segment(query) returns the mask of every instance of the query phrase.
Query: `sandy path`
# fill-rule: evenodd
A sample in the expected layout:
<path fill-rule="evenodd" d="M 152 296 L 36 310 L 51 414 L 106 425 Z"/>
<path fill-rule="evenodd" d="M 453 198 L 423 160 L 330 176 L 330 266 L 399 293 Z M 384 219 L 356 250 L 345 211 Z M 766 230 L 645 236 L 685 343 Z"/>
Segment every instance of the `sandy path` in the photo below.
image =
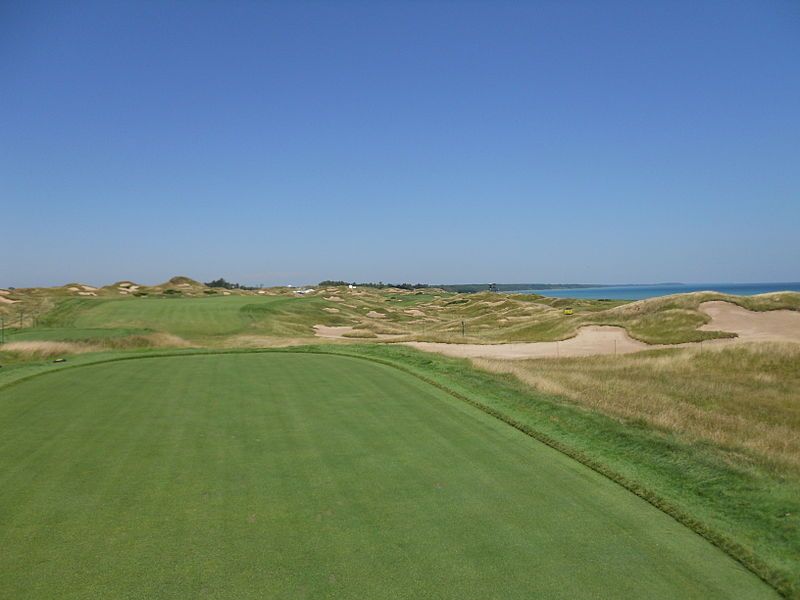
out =
<path fill-rule="evenodd" d="M 405 342 L 410 346 L 423 350 L 460 358 L 489 358 L 510 360 L 551 357 L 572 357 L 611 354 L 626 354 L 644 350 L 661 348 L 694 347 L 697 343 L 651 345 L 631 338 L 624 328 L 604 326 L 586 326 L 579 329 L 575 337 L 559 342 L 531 342 L 500 344 L 457 344 L 426 342 Z M 705 341 L 705 345 L 718 346 L 755 341 L 789 341 L 800 342 L 800 312 L 781 310 L 765 312 L 754 312 L 724 301 L 712 301 L 701 304 L 700 309 L 711 317 L 711 321 L 699 329 L 710 331 L 724 331 L 737 334 L 738 338 L 720 339 Z"/>

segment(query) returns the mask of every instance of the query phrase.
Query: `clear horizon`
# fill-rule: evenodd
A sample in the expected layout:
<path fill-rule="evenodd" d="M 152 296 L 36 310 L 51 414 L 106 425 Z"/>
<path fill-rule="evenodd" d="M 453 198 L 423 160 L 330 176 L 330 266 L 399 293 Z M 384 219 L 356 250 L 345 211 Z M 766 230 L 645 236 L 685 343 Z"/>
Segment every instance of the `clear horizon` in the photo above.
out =
<path fill-rule="evenodd" d="M 75 281 L 102 286 L 124 278 L 151 285 L 182 273 L 204 282 L 219 277 L 252 285 L 310 284 L 325 279 L 424 283 L 800 282 L 800 4 L 773 0 L 724 3 L 539 2 L 233 3 L 50 2 L 8 3 L 0 10 L 0 215 L 3 233 L 0 287 L 53 286 Z"/>
<path fill-rule="evenodd" d="M 531 284 L 552 285 L 563 285 L 568 286 L 575 285 L 605 287 L 619 287 L 676 286 L 716 285 L 720 286 L 755 285 L 767 285 L 771 286 L 783 284 L 795 286 L 800 285 L 800 281 L 724 281 L 624 282 L 560 281 L 497 281 L 491 280 L 481 281 L 475 280 L 453 281 L 425 281 L 416 279 L 406 280 L 388 280 L 384 278 L 379 278 L 372 280 L 360 280 L 336 278 L 325 278 L 315 281 L 303 281 L 268 284 L 261 282 L 241 281 L 223 276 L 201 279 L 184 274 L 180 274 L 160 280 L 135 280 L 127 278 L 116 279 L 112 281 L 94 281 L 71 279 L 67 281 L 30 286 L 0 285 L 0 289 L 14 288 L 18 289 L 31 288 L 59 287 L 70 284 L 82 284 L 100 287 L 111 285 L 120 281 L 131 281 L 138 284 L 150 286 L 166 283 L 173 277 L 188 277 L 202 283 L 208 282 L 221 277 L 232 283 L 257 287 L 263 283 L 265 287 L 298 286 L 314 286 L 323 281 L 343 281 L 360 283 L 413 284 L 421 284 L 433 286 L 440 285 L 486 285 L 493 283 L 500 285 L 527 285 Z M 533 290 L 536 288 L 525 288 Z"/>

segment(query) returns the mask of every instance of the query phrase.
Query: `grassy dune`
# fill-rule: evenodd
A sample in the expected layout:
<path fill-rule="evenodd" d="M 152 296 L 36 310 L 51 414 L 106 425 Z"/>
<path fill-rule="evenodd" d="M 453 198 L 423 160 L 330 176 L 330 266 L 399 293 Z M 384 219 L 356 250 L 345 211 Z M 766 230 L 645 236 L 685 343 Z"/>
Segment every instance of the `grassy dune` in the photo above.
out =
<path fill-rule="evenodd" d="M 582 325 L 612 325 L 624 327 L 632 337 L 648 343 L 680 343 L 731 336 L 726 332 L 698 330 L 710 319 L 699 308 L 704 301 L 725 300 L 752 310 L 800 309 L 800 293 L 769 294 L 755 297 L 741 297 L 712 293 L 693 293 L 633 302 L 547 298 L 535 295 L 475 294 L 453 294 L 445 292 L 333 288 L 324 288 L 301 298 L 289 291 L 271 290 L 268 295 L 241 291 L 225 297 L 216 290 L 196 286 L 191 288 L 174 287 L 166 289 L 189 290 L 176 295 L 152 291 L 146 296 L 116 296 L 102 288 L 96 297 L 79 297 L 60 288 L 49 297 L 43 290 L 15 291 L 19 305 L 0 305 L 0 314 L 5 310 L 12 328 L 19 324 L 11 316 L 26 310 L 25 330 L 35 322 L 48 329 L 54 341 L 70 335 L 57 329 L 95 330 L 101 338 L 100 329 L 153 331 L 171 334 L 199 344 L 230 345 L 225 339 L 248 335 L 277 338 L 313 338 L 315 324 L 350 326 L 356 330 L 347 337 L 374 338 L 390 335 L 393 341 L 408 340 L 459 343 L 491 343 L 562 340 L 574 336 Z M 574 309 L 574 315 L 563 314 L 567 307 Z"/>
<path fill-rule="evenodd" d="M 564 339 L 573 336 L 581 325 L 604 324 L 624 326 L 634 337 L 653 343 L 668 343 L 725 337 L 728 333 L 696 330 L 709 319 L 697 308 L 702 301 L 722 298 L 762 310 L 800 306 L 800 293 L 753 300 L 710 294 L 696 294 L 632 303 L 593 301 L 570 302 L 533 296 L 431 294 L 400 291 L 352 291 L 344 289 L 328 289 L 303 298 L 287 293 L 268 295 L 242 294 L 230 296 L 91 298 L 53 298 L 45 311 L 37 314 L 28 302 L 28 315 L 36 314 L 37 324 L 47 330 L 37 334 L 26 330 L 24 335 L 57 340 L 77 336 L 65 330 L 95 331 L 97 338 L 108 337 L 101 329 L 161 332 L 184 338 L 194 343 L 235 346 L 237 336 L 257 336 L 277 338 L 310 338 L 315 324 L 351 326 L 356 330 L 347 337 L 368 338 L 392 335 L 394 341 L 405 340 L 494 343 Z M 573 307 L 576 314 L 569 316 L 562 314 L 565 306 Z"/>

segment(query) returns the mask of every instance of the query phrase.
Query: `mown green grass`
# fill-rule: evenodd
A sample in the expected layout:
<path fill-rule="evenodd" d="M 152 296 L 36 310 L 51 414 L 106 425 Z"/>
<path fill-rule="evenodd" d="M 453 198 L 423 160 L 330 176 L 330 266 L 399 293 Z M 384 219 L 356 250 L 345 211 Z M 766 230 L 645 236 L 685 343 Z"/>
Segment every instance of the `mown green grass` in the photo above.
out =
<path fill-rule="evenodd" d="M 340 322 L 341 318 L 321 310 L 327 303 L 320 297 L 298 298 L 287 296 L 232 296 L 189 298 L 69 299 L 62 301 L 42 320 L 51 332 L 61 329 L 64 340 L 75 334 L 70 332 L 93 330 L 99 333 L 103 330 L 118 331 L 122 329 L 146 330 L 168 333 L 194 341 L 211 341 L 215 338 L 250 333 L 280 336 L 308 336 L 313 334 L 313 325 L 318 323 L 333 324 Z M 28 329 L 24 333 L 35 336 L 34 329 Z"/>
<path fill-rule="evenodd" d="M 655 508 L 600 475 L 436 387 L 395 368 L 352 358 L 298 353 L 262 353 L 146 358 L 60 370 L 0 389 L 0 545 L 0 596 L 17 598 L 144 597 L 530 598 L 629 597 L 697 598 L 770 597 L 774 592 L 727 556 Z M 429 363 L 414 352 L 383 355 L 441 378 L 456 361 Z M 388 350 L 363 348 L 366 354 Z"/>
<path fill-rule="evenodd" d="M 536 391 L 512 375 L 490 373 L 472 368 L 468 362 L 393 346 L 364 345 L 343 350 L 394 362 L 465 396 L 550 444 L 605 473 L 716 542 L 766 579 L 788 597 L 800 599 L 800 479 L 791 466 L 780 467 L 753 454 L 733 457 L 740 449 L 654 425 L 645 413 L 620 420 L 616 413 L 590 405 L 591 396 L 580 400 Z M 742 367 L 738 351 L 726 351 L 716 361 L 711 353 L 698 363 L 699 372 L 690 375 L 683 369 L 673 387 L 681 388 L 681 378 L 721 379 L 721 369 Z M 769 378 L 788 366 L 784 353 L 776 359 L 764 354 L 752 360 L 754 370 L 759 360 L 773 362 L 765 372 Z M 729 383 L 739 396 L 734 402 L 745 401 L 742 388 L 755 385 L 744 372 Z M 569 363 L 610 361 L 611 357 L 591 359 L 563 359 L 551 367 L 541 367 L 545 377 Z M 749 412 L 768 410 L 776 392 L 772 388 L 770 402 L 763 403 L 754 389 Z M 614 377 L 614 369 L 593 373 L 600 386 Z M 792 413 L 790 391 L 781 390 L 783 411 Z M 739 418 L 748 418 L 755 428 L 770 417 L 744 417 L 747 411 L 739 410 Z M 727 401 L 719 394 L 709 396 L 706 403 L 716 410 L 718 403 Z M 703 382 L 687 382 L 684 393 L 690 396 Z M 793 386 L 794 376 L 775 383 L 770 387 Z M 646 355 L 633 355 L 628 362 L 642 362 L 648 368 Z M 658 351 L 657 355 L 670 356 L 674 351 Z M 538 361 L 529 361 L 533 372 Z M 657 394 L 664 386 L 652 387 Z"/>
<path fill-rule="evenodd" d="M 228 297 L 186 298 L 165 299 L 157 298 L 98 301 L 91 309 L 80 312 L 74 320 L 74 327 L 135 327 L 167 332 L 186 337 L 216 336 L 237 333 L 247 327 L 248 321 L 241 311 L 244 306 L 255 303 L 267 305 L 281 300 L 274 298 L 257 298 L 237 296 Z"/>
<path fill-rule="evenodd" d="M 254 324 L 249 307 L 258 307 L 268 312 L 273 306 L 293 299 L 280 297 L 216 296 L 199 298 L 131 298 L 107 300 L 103 299 L 71 299 L 63 302 L 48 315 L 46 323 L 64 328 L 89 329 L 103 329 L 136 328 L 165 332 L 188 338 L 200 338 L 235 334 L 246 330 Z"/>

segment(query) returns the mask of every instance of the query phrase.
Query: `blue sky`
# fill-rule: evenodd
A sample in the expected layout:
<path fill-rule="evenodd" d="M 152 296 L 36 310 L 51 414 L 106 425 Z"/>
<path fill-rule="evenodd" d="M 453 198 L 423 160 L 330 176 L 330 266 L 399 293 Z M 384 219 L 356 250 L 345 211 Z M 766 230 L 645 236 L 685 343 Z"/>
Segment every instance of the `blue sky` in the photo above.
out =
<path fill-rule="evenodd" d="M 54 285 L 76 280 L 102 285 L 123 278 L 154 284 L 175 274 L 269 284 L 316 282 L 321 278 L 441 282 L 512 282 L 797 281 L 800 277 L 800 7 L 794 0 L 601 2 L 5 2 L 0 7 L 0 286 Z"/>

